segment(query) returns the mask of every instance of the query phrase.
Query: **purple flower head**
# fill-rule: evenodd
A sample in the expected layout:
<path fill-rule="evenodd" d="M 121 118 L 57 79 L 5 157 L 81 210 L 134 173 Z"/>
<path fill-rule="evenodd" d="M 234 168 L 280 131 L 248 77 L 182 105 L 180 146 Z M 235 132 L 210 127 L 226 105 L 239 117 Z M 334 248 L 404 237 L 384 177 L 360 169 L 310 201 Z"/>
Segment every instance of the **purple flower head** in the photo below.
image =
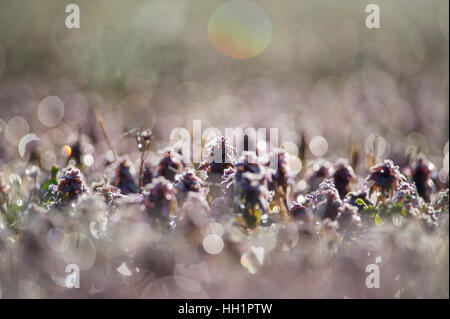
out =
<path fill-rule="evenodd" d="M 236 161 L 235 153 L 235 149 L 232 145 L 228 138 L 223 136 L 221 137 L 216 137 L 212 139 L 206 144 L 207 154 L 200 164 L 198 168 L 205 170 L 210 174 L 216 173 L 222 175 L 224 170 L 235 165 Z"/>
<path fill-rule="evenodd" d="M 295 202 L 292 205 L 289 210 L 290 215 L 295 219 L 293 220 L 299 220 L 308 223 L 312 221 L 312 215 L 307 207 L 303 206 L 301 203 Z"/>
<path fill-rule="evenodd" d="M 81 195 L 85 194 L 87 190 L 83 175 L 77 168 L 72 167 L 68 167 L 59 181 L 57 187 L 55 187 L 57 198 L 58 204 L 63 204 L 68 201 L 73 201 L 77 199 Z"/>
<path fill-rule="evenodd" d="M 401 182 L 394 194 L 392 199 L 395 204 L 401 203 L 406 212 L 410 215 L 415 216 L 419 214 L 419 206 L 422 206 L 423 201 L 418 195 L 417 190 L 414 184 L 405 182 Z"/>
<path fill-rule="evenodd" d="M 329 179 L 324 181 L 319 185 L 319 189 L 311 194 L 308 195 L 308 203 L 311 207 L 316 216 L 323 219 L 326 218 L 335 219 L 338 213 L 338 209 L 342 204 L 339 194 L 332 181 L 333 180 Z"/>
<path fill-rule="evenodd" d="M 309 164 L 308 166 L 306 175 L 307 185 L 309 185 L 309 191 L 315 191 L 322 182 L 326 179 L 330 177 L 330 170 L 331 164 L 328 162 L 324 160 L 318 160 Z"/>
<path fill-rule="evenodd" d="M 193 169 L 186 169 L 183 173 L 176 176 L 175 179 L 175 185 L 179 192 L 183 193 L 190 192 L 199 192 L 203 191 L 204 187 L 204 185 L 203 180 L 202 180 L 198 177 Z"/>
<path fill-rule="evenodd" d="M 350 192 L 352 183 L 355 181 L 355 175 L 351 166 L 344 160 L 340 160 L 333 166 L 331 174 L 332 178 L 342 200 L 346 194 Z"/>
<path fill-rule="evenodd" d="M 257 174 L 260 178 L 260 182 L 263 183 L 264 181 L 264 172 L 265 172 L 264 168 L 258 161 L 257 155 L 253 152 L 244 152 L 237 163 L 235 168 L 236 172 L 235 177 L 237 183 L 241 182 L 243 178 L 244 174 L 249 173 Z"/>
<path fill-rule="evenodd" d="M 123 160 L 118 166 L 115 171 L 115 178 L 112 185 L 120 189 L 120 190 L 123 195 L 127 195 L 131 193 L 138 193 L 138 188 L 130 171 L 130 165 L 127 160 Z"/>
<path fill-rule="evenodd" d="M 273 190 L 277 190 L 280 185 L 286 191 L 287 187 L 293 183 L 293 177 L 287 164 L 287 158 L 288 154 L 282 151 L 278 151 L 271 154 L 271 158 L 276 157 L 277 163 L 277 167 L 273 170 L 269 170 L 267 181 L 268 181 L 268 189 L 272 191 Z"/>
<path fill-rule="evenodd" d="M 393 192 L 401 181 L 405 180 L 405 178 L 400 172 L 398 167 L 390 160 L 385 160 L 383 164 L 379 164 L 374 166 L 370 169 L 371 174 L 368 176 L 367 180 L 372 183 L 370 190 L 369 195 L 378 189 L 383 195 L 392 194 Z"/>
<path fill-rule="evenodd" d="M 269 209 L 268 199 L 270 194 L 265 185 L 264 167 L 256 161 L 256 154 L 253 152 L 245 152 L 234 170 L 236 170 L 234 181 L 234 198 L 239 210 L 243 215 L 248 228 L 255 228 L 261 222 L 260 215 L 267 213 Z"/>
<path fill-rule="evenodd" d="M 167 219 L 169 218 L 171 213 L 175 211 L 176 205 L 175 188 L 172 183 L 163 177 L 156 177 L 152 182 L 145 187 L 143 194 L 144 199 L 142 203 L 146 208 L 148 213 L 152 217 Z"/>
<path fill-rule="evenodd" d="M 164 154 L 157 167 L 155 173 L 155 177 L 164 177 L 168 180 L 173 182 L 176 175 L 181 173 L 183 169 L 183 166 L 180 154 L 172 151 L 169 151 Z"/>
<path fill-rule="evenodd" d="M 424 155 L 420 155 L 417 159 L 412 165 L 412 171 L 411 173 L 412 177 L 412 181 L 416 184 L 418 194 L 427 202 L 430 202 L 430 197 L 433 190 L 434 183 L 431 178 L 432 173 L 434 169 L 434 165 L 426 159 Z"/>

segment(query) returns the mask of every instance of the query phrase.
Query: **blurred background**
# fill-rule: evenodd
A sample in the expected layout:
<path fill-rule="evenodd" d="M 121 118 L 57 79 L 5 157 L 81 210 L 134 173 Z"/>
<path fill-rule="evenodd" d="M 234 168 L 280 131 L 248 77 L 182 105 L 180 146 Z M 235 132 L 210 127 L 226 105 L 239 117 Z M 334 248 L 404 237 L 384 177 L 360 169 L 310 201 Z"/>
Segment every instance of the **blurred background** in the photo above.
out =
<path fill-rule="evenodd" d="M 110 148 L 119 156 L 128 155 L 132 164 L 139 164 L 140 155 L 134 136 L 126 133 L 135 128 L 152 130 L 154 138 L 148 160 L 156 164 L 161 150 L 168 145 L 172 129 L 182 127 L 192 130 L 193 120 L 201 120 L 202 128 L 278 128 L 281 146 L 300 157 L 290 168 L 301 177 L 309 163 L 321 158 L 331 161 L 344 157 L 349 159 L 358 176 L 364 178 L 370 166 L 388 157 L 404 168 L 422 151 L 435 165 L 433 181 L 440 181 L 439 189 L 448 188 L 449 158 L 449 0 L 374 0 L 368 1 L 274 0 L 146 0 L 38 0 L 0 0 L 0 174 L 12 184 L 18 179 L 31 180 L 30 163 L 40 166 L 46 179 L 53 165 L 64 166 L 78 153 L 88 183 L 102 181 L 106 163 L 112 163 Z M 429 233 L 414 223 L 401 231 L 372 227 L 359 238 L 361 245 L 341 245 L 338 256 L 324 248 L 337 241 L 332 230 L 323 238 L 311 240 L 292 224 L 288 227 L 267 228 L 249 239 L 227 223 L 213 223 L 208 208 L 193 205 L 193 222 L 177 222 L 179 231 L 168 234 L 150 226 L 142 210 L 125 202 L 120 213 L 108 215 L 110 238 L 97 240 L 90 228 L 93 219 L 103 224 L 107 205 L 92 194 L 78 203 L 76 217 L 68 220 L 57 210 L 52 210 L 20 226 L 20 236 L 10 233 L 0 222 L 0 296 L 19 298 L 85 297 L 148 298 L 169 297 L 222 298 L 325 298 L 407 298 L 448 297 L 448 227 L 441 232 Z M 381 289 L 365 289 L 366 266 L 374 262 L 376 256 L 383 256 Z M 81 289 L 66 289 L 66 265 L 74 259 L 83 271 Z M 66 6 L 73 2 L 80 6 L 81 29 L 66 29 Z M 370 3 L 379 4 L 381 29 L 367 29 L 365 7 Z M 13 197 L 18 211 L 24 202 Z"/>
<path fill-rule="evenodd" d="M 375 1 L 380 7 L 380 29 L 366 29 L 366 6 L 373 1 L 331 1 L 311 0 L 278 2 L 267 0 L 242 1 L 144 0 L 119 1 L 115 0 L 76 1 L 80 8 L 81 29 L 67 29 L 65 7 L 72 2 L 55 0 L 0 0 L 0 166 L 13 165 L 20 155 L 26 160 L 33 156 L 31 149 L 39 149 L 42 168 L 49 169 L 58 161 L 63 146 L 82 134 L 91 138 L 90 151 L 95 159 L 108 149 L 94 116 L 94 107 L 99 107 L 113 145 L 119 155 L 137 152 L 135 140 L 123 137 L 123 133 L 136 127 L 153 129 L 158 145 L 167 144 L 171 129 L 178 127 L 192 128 L 193 119 L 201 119 L 203 128 L 216 127 L 222 130 L 227 127 L 279 128 L 280 140 L 295 151 L 304 138 L 307 159 L 325 157 L 332 160 L 348 156 L 349 147 L 358 147 L 362 153 L 375 153 L 377 160 L 391 158 L 403 165 L 409 153 L 423 152 L 435 163 L 443 180 L 448 181 L 449 90 L 449 2 L 444 0 L 415 1 Z"/>

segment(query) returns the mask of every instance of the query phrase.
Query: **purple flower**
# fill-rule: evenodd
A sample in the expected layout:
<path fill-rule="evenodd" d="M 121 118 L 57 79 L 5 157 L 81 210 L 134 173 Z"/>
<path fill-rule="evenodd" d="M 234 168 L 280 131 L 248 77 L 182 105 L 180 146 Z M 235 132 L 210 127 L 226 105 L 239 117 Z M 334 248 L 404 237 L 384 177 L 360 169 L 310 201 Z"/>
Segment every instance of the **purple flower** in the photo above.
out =
<path fill-rule="evenodd" d="M 235 153 L 235 149 L 226 137 L 222 136 L 222 137 L 215 138 L 208 142 L 206 148 L 207 150 L 207 154 L 200 164 L 198 169 L 206 170 L 210 174 L 218 173 L 221 176 L 226 168 L 233 167 L 236 162 Z"/>
<path fill-rule="evenodd" d="M 381 164 L 374 166 L 370 169 L 371 174 L 368 176 L 367 180 L 373 184 L 370 188 L 369 197 L 374 191 L 378 190 L 384 195 L 391 195 L 401 181 L 405 180 L 405 178 L 400 172 L 397 166 L 390 160 L 385 160 L 383 164 Z"/>
<path fill-rule="evenodd" d="M 56 194 L 58 204 L 63 204 L 68 201 L 73 201 L 77 199 L 81 195 L 85 194 L 87 190 L 83 175 L 81 173 L 77 168 L 72 167 L 68 167 L 65 171 L 63 177 L 59 180 L 57 188 L 55 184 L 55 188 Z"/>
<path fill-rule="evenodd" d="M 164 177 L 171 182 L 175 181 L 175 176 L 183 171 L 183 166 L 181 157 L 177 152 L 167 151 L 163 156 L 156 168 L 154 177 Z"/>
<path fill-rule="evenodd" d="M 304 222 L 304 223 L 308 223 L 311 222 L 313 217 L 308 208 L 299 203 L 296 202 L 295 201 L 289 210 L 290 215 L 295 219 L 293 220 L 300 220 Z"/>
<path fill-rule="evenodd" d="M 268 182 L 268 189 L 271 191 L 277 191 L 280 185 L 285 193 L 286 193 L 288 186 L 292 184 L 293 180 L 293 176 L 289 173 L 289 169 L 287 163 L 287 153 L 283 152 L 278 152 L 271 154 L 271 157 L 277 157 L 277 168 L 269 170 L 269 178 L 266 178 Z M 266 166 L 268 166 L 268 162 Z"/>
<path fill-rule="evenodd" d="M 308 169 L 306 176 L 307 184 L 309 187 L 309 191 L 315 191 L 322 182 L 326 179 L 330 177 L 330 168 L 331 164 L 329 162 L 322 160 L 317 160 L 319 161 L 315 161 L 308 165 Z"/>
<path fill-rule="evenodd" d="M 422 155 L 420 155 L 417 160 L 413 163 L 412 167 L 412 181 L 416 184 L 418 194 L 427 202 L 430 202 L 430 197 L 433 190 L 434 184 L 431 178 L 431 175 L 434 169 L 434 165 L 429 161 Z"/>
<path fill-rule="evenodd" d="M 204 184 L 202 180 L 198 177 L 193 169 L 186 169 L 183 173 L 176 176 L 175 179 L 175 185 L 179 192 L 183 193 L 190 192 L 199 192 L 203 191 L 204 187 Z"/>
<path fill-rule="evenodd" d="M 339 209 L 342 204 L 339 194 L 332 180 L 328 179 L 323 181 L 319 186 L 318 190 L 312 193 L 307 196 L 308 199 L 307 204 L 309 204 L 316 216 L 323 219 L 328 218 L 334 221 L 337 215 L 338 215 Z"/>
<path fill-rule="evenodd" d="M 247 228 L 253 228 L 259 225 L 261 221 L 261 215 L 267 213 L 269 209 L 268 199 L 270 194 L 265 185 L 264 167 L 260 164 L 256 162 L 256 155 L 252 152 L 245 152 L 236 166 L 233 185 L 234 191 L 234 200 L 238 208 L 238 211 L 243 215 Z"/>
<path fill-rule="evenodd" d="M 120 189 L 120 190 L 123 195 L 127 195 L 131 193 L 136 193 L 138 192 L 138 188 L 130 171 L 130 166 L 127 160 L 125 160 L 120 163 L 116 169 L 116 175 L 114 180 L 112 184 Z"/>
<path fill-rule="evenodd" d="M 351 166 L 347 164 L 347 162 L 343 160 L 340 160 L 333 166 L 331 176 L 332 174 L 332 178 L 342 200 L 346 194 L 350 192 L 352 183 L 355 181 L 355 175 Z"/>
<path fill-rule="evenodd" d="M 175 212 L 177 205 L 175 190 L 175 188 L 172 183 L 163 177 L 157 177 L 151 182 L 153 183 L 147 185 L 143 193 L 143 198 L 142 204 L 145 206 L 148 213 L 151 217 L 160 218 L 166 220 L 168 220 L 171 214 Z"/>

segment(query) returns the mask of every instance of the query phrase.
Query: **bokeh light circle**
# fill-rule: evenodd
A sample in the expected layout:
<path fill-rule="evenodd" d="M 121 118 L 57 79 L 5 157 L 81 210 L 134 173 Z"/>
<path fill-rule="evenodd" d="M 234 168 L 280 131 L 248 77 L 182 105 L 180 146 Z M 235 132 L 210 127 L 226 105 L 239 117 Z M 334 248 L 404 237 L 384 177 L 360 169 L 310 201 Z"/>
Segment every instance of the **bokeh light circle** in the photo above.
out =
<path fill-rule="evenodd" d="M 5 127 L 5 136 L 7 141 L 11 144 L 15 146 L 17 146 L 24 135 L 28 134 L 29 132 L 29 125 L 26 119 L 22 118 L 24 117 L 17 116 L 9 120 Z"/>
<path fill-rule="evenodd" d="M 50 248 L 55 252 L 60 253 L 64 252 L 67 249 L 68 245 L 67 238 L 67 234 L 62 229 L 53 227 L 48 231 L 47 236 L 47 243 Z"/>
<path fill-rule="evenodd" d="M 51 168 L 55 165 L 57 160 L 55 155 L 53 151 L 48 150 L 43 153 L 40 160 L 40 163 L 43 168 L 47 170 L 51 170 Z"/>
<path fill-rule="evenodd" d="M 288 166 L 293 174 L 297 174 L 301 171 L 302 167 L 302 163 L 300 159 L 296 156 L 290 155 L 288 156 L 287 157 L 287 162 Z"/>
<path fill-rule="evenodd" d="M 95 261 L 96 257 L 96 249 L 94 245 L 90 239 L 82 233 L 78 233 L 74 232 L 66 235 L 64 246 L 66 246 L 62 253 L 63 260 L 68 264 L 73 264 L 78 265 L 81 270 L 86 270 L 90 269 L 93 265 Z"/>
<path fill-rule="evenodd" d="M 328 149 L 328 143 L 326 139 L 322 136 L 316 136 L 311 139 L 309 146 L 310 150 L 315 156 L 320 157 L 324 155 L 325 155 Z"/>
<path fill-rule="evenodd" d="M 64 116 L 64 105 L 60 98 L 56 96 L 50 96 L 45 98 L 39 103 L 37 113 L 38 117 L 42 124 L 48 127 L 53 127 L 60 123 Z"/>
<path fill-rule="evenodd" d="M 215 234 L 211 234 L 207 236 L 206 236 L 203 242 L 203 246 L 206 252 L 212 255 L 214 255 L 218 254 L 222 251 L 224 247 L 224 243 L 221 237 Z"/>
<path fill-rule="evenodd" d="M 215 10 L 210 18 L 208 26 L 208 38 L 212 45 L 221 53 L 231 58 L 238 59 L 246 59 L 256 56 L 265 50 L 270 44 L 272 36 L 272 28 L 270 20 L 264 11 L 256 4 L 246 0 L 234 0 L 224 3 Z"/>

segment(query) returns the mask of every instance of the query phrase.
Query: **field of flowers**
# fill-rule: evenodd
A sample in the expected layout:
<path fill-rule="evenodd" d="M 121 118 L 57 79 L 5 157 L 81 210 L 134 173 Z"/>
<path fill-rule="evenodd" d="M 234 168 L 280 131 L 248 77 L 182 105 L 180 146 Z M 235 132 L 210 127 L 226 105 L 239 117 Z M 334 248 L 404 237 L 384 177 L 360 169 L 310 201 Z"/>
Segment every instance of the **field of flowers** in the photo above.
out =
<path fill-rule="evenodd" d="M 9 0 L 0 2 L 0 298 L 449 298 L 449 206 L 448 1 L 382 3 L 382 29 L 370 30 L 365 27 L 365 2 L 289 1 L 281 8 L 271 1 L 150 1 L 99 1 L 95 7 L 88 1 L 80 1 L 81 29 L 66 29 L 64 5 L 57 1 L 30 2 Z M 199 161 L 183 156 L 184 149 L 170 138 L 172 133 L 182 129 L 195 135 L 195 120 L 210 128 L 198 141 L 202 155 Z M 246 139 L 243 151 L 223 132 L 229 128 L 276 128 L 279 138 L 276 144 L 268 138 Z M 257 28 L 228 48 L 221 35 L 233 38 L 235 28 L 247 27 L 238 13 L 255 18 Z M 227 29 L 228 11 L 235 27 Z"/>

